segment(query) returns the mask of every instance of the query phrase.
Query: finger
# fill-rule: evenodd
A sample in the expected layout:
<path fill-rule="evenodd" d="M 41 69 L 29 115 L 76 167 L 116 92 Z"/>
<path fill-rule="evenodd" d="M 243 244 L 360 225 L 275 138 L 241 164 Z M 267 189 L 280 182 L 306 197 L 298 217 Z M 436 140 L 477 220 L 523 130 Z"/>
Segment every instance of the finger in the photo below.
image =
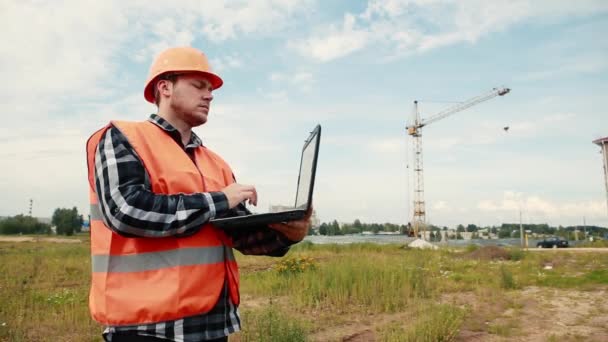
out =
<path fill-rule="evenodd" d="M 252 185 L 243 185 L 242 183 L 241 187 L 241 191 L 255 191 L 255 187 Z"/>
<path fill-rule="evenodd" d="M 290 230 L 288 229 L 290 228 L 286 225 L 282 223 L 276 223 L 272 224 L 269 224 L 270 229 L 271 228 L 282 232 Z"/>
<path fill-rule="evenodd" d="M 248 194 L 246 198 L 248 199 L 250 204 L 258 206 L 257 205 L 257 191 L 254 186 L 250 185 L 241 185 L 241 189 L 240 190 L 241 192 L 245 192 Z"/>
<path fill-rule="evenodd" d="M 241 202 L 248 200 L 249 200 L 250 204 L 254 195 L 253 192 L 249 191 L 242 191 L 239 195 L 240 200 L 241 198 Z"/>
<path fill-rule="evenodd" d="M 257 190 L 256 190 L 254 186 L 253 189 L 253 203 L 251 203 L 255 206 L 257 206 L 258 198 Z"/>

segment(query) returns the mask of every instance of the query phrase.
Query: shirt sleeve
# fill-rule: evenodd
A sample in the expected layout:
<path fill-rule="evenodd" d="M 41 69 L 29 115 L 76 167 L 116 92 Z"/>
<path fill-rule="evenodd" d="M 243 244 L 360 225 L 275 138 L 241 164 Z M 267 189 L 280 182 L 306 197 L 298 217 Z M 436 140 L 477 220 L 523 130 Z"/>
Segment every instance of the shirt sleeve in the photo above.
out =
<path fill-rule="evenodd" d="M 196 233 L 204 223 L 218 215 L 224 215 L 228 210 L 228 201 L 223 192 L 212 192 L 166 195 L 152 193 L 149 177 L 139 157 L 126 138 L 117 128 L 109 127 L 97 146 L 95 158 L 95 185 L 99 200 L 100 210 L 105 224 L 116 233 L 127 236 L 159 238 L 170 236 L 187 236 Z"/>
<path fill-rule="evenodd" d="M 251 227 L 241 228 L 225 229 L 226 234 L 232 238 L 233 247 L 245 255 L 261 255 L 281 257 L 285 255 L 289 250 L 291 245 L 298 243 L 290 240 L 281 233 L 265 225 Z M 229 210 L 227 216 L 242 216 L 252 214 L 242 203 L 233 209 Z"/>

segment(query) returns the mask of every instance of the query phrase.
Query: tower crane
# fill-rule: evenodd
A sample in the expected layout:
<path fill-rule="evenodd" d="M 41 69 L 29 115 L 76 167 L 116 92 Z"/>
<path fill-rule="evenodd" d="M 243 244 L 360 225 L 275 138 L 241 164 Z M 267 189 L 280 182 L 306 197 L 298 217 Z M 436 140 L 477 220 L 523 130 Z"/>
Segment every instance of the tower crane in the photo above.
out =
<path fill-rule="evenodd" d="M 425 229 L 426 223 L 425 224 L 426 216 L 424 194 L 423 166 L 422 145 L 422 134 L 421 129 L 425 126 L 445 118 L 451 115 L 469 108 L 475 105 L 493 98 L 497 96 L 504 96 L 510 92 L 510 88 L 494 88 L 491 92 L 477 96 L 466 101 L 455 105 L 448 108 L 425 119 L 421 119 L 418 109 L 418 101 L 414 101 L 414 120 L 413 124 L 406 126 L 407 133 L 413 137 L 414 163 L 414 172 L 415 176 L 414 187 L 414 193 L 413 234 L 417 238 L 421 229 Z"/>

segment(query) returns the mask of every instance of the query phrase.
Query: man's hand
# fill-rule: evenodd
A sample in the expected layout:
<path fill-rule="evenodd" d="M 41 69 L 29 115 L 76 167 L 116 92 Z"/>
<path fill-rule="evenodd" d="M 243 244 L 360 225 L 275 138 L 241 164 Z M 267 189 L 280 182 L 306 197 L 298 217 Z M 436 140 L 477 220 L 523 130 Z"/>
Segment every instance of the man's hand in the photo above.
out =
<path fill-rule="evenodd" d="M 283 223 L 270 224 L 269 227 L 284 234 L 290 241 L 298 242 L 304 239 L 308 233 L 311 225 L 312 206 L 307 212 L 304 218 L 300 220 Z"/>
<path fill-rule="evenodd" d="M 240 203 L 246 200 L 249 200 L 249 203 L 255 206 L 257 205 L 257 192 L 254 186 L 250 185 L 244 185 L 236 183 L 233 183 L 221 190 L 227 197 L 230 209 L 234 208 Z"/>

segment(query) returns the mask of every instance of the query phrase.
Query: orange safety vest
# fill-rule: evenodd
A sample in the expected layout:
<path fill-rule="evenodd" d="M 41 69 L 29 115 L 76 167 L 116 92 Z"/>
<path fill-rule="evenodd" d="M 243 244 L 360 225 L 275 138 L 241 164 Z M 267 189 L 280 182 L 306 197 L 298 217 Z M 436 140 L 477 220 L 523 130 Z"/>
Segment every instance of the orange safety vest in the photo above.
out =
<path fill-rule="evenodd" d="M 203 147 L 195 149 L 195 163 L 167 133 L 151 122 L 112 122 L 88 138 L 87 147 L 88 174 L 90 189 L 91 217 L 90 223 L 91 235 L 92 283 L 89 298 L 89 306 L 93 319 L 109 326 L 143 324 L 174 320 L 208 312 L 216 305 L 226 280 L 232 302 L 239 305 L 239 274 L 232 250 L 231 239 L 211 224 L 204 224 L 196 234 L 186 237 L 143 238 L 122 236 L 114 232 L 103 223 L 94 178 L 96 148 L 103 135 L 111 125 L 120 130 L 126 137 L 141 159 L 150 178 L 152 192 L 159 194 L 171 194 L 219 191 L 234 181 L 230 167 L 218 155 Z"/>

